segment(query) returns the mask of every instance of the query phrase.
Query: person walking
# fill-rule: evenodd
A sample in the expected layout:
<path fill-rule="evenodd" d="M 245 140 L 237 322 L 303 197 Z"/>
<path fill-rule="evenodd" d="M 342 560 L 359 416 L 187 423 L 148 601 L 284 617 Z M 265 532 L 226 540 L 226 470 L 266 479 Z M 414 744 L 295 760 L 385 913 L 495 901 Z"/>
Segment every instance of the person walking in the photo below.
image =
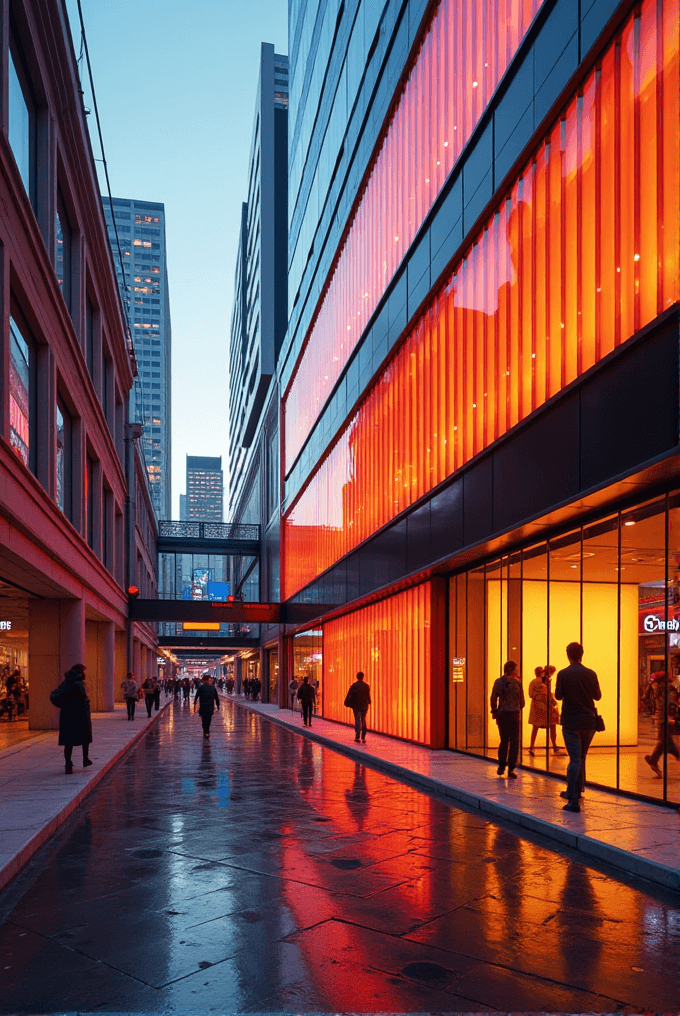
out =
<path fill-rule="evenodd" d="M 657 743 L 651 754 L 645 756 L 645 760 L 658 778 L 662 778 L 662 772 L 658 764 L 662 754 L 667 758 L 670 753 L 676 760 L 680 760 L 680 753 L 673 737 L 676 718 L 678 714 L 678 695 L 673 683 L 669 681 L 665 671 L 659 671 L 651 675 L 651 686 L 653 690 L 653 708 L 657 739 Z"/>
<path fill-rule="evenodd" d="M 139 696 L 139 686 L 136 680 L 134 672 L 128 672 L 125 679 L 121 683 L 124 698 L 127 708 L 127 721 L 134 720 L 136 703 Z"/>
<path fill-rule="evenodd" d="M 147 713 L 147 717 L 151 719 L 151 716 L 157 689 L 157 682 L 153 676 L 149 675 L 145 679 L 142 685 L 142 690 L 144 693 L 145 702 Z"/>
<path fill-rule="evenodd" d="M 210 727 L 213 714 L 215 710 L 219 711 L 220 707 L 218 694 L 216 689 L 210 682 L 210 676 L 207 672 L 202 675 L 201 683 L 196 690 L 194 701 L 194 712 L 198 711 L 201 718 L 204 736 L 204 739 L 210 739 Z"/>
<path fill-rule="evenodd" d="M 60 703 L 59 733 L 58 744 L 64 748 L 65 774 L 73 773 L 72 754 L 74 745 L 82 746 L 83 767 L 90 767 L 93 763 L 89 758 L 89 746 L 92 741 L 92 728 L 89 698 L 85 686 L 85 665 L 77 663 L 65 675 L 63 682 L 53 694 Z"/>
<path fill-rule="evenodd" d="M 156 677 L 155 681 L 154 702 L 154 710 L 159 711 L 160 706 L 161 686 L 161 682 Z"/>
<path fill-rule="evenodd" d="M 516 661 L 509 660 L 504 664 L 503 675 L 495 681 L 490 699 L 491 713 L 498 726 L 500 738 L 498 753 L 498 775 L 503 777 L 507 764 L 508 778 L 518 778 L 515 770 L 519 752 L 521 710 L 525 707 L 525 698 Z"/>
<path fill-rule="evenodd" d="M 568 798 L 564 811 L 580 812 L 579 800 L 585 788 L 586 756 L 598 724 L 598 714 L 594 703 L 602 698 L 597 673 L 582 665 L 583 646 L 573 641 L 566 648 L 569 666 L 558 672 L 555 691 L 556 699 L 562 702 L 561 720 L 565 745 L 570 758 L 567 768 L 567 791 L 562 791 L 560 796 Z"/>
<path fill-rule="evenodd" d="M 302 682 L 297 691 L 297 698 L 301 705 L 304 725 L 311 727 L 311 721 L 313 709 L 316 698 L 316 690 L 309 682 L 309 678 L 305 675 Z"/>
<path fill-rule="evenodd" d="M 350 686 L 343 705 L 353 710 L 355 725 L 355 741 L 365 743 L 367 730 L 366 719 L 367 711 L 371 704 L 370 686 L 365 682 L 364 672 L 358 671 L 356 677 L 356 681 Z"/>

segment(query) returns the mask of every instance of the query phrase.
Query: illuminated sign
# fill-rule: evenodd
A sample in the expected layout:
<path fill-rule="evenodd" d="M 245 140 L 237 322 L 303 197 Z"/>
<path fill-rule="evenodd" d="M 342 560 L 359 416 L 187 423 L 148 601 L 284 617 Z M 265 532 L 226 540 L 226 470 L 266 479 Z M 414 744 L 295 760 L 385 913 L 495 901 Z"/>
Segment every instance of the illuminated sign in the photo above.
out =
<path fill-rule="evenodd" d="M 0 630 L 11 630 L 12 628 L 12 621 L 6 621 L 2 620 L 4 621 L 0 621 Z"/>
<path fill-rule="evenodd" d="M 466 661 L 465 658 L 453 658 L 451 662 L 451 679 L 452 683 L 463 683 L 465 679 L 465 665 Z"/>
<path fill-rule="evenodd" d="M 220 631 L 220 622 L 205 622 L 184 622 L 182 626 L 184 631 Z"/>
<path fill-rule="evenodd" d="M 644 631 L 648 633 L 667 632 L 676 632 L 680 631 L 680 620 L 674 618 L 667 621 L 651 614 L 645 616 L 643 623 Z"/>

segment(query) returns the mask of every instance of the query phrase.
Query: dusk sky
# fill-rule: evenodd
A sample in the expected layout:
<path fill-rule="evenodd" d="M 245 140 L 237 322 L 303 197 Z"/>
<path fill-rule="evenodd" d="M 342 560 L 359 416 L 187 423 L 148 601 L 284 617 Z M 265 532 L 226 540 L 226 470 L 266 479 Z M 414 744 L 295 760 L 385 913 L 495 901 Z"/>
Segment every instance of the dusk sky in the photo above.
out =
<path fill-rule="evenodd" d="M 272 42 L 278 52 L 287 53 L 287 0 L 218 0 L 196 0 L 190 5 L 180 0 L 81 0 L 113 196 L 158 201 L 165 203 L 172 338 L 172 517 L 179 518 L 178 497 L 185 489 L 185 455 L 221 455 L 226 470 L 228 455 L 228 361 L 229 331 L 241 203 L 247 197 L 246 179 L 252 132 L 261 42 Z M 76 0 L 67 0 L 76 54 L 80 54 L 80 32 Z M 80 66 L 87 107 L 92 107 L 84 58 Z M 94 114 L 89 116 L 94 156 L 100 158 Z"/>

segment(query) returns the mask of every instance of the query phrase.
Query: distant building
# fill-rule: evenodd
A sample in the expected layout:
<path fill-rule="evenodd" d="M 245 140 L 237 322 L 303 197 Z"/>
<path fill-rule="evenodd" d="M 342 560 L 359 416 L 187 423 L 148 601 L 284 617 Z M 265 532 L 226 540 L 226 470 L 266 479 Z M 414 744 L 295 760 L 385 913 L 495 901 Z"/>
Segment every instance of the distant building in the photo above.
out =
<path fill-rule="evenodd" d="M 187 515 L 187 501 L 186 494 L 179 494 L 179 515 L 180 521 L 186 521 L 188 516 Z"/>
<path fill-rule="evenodd" d="M 113 198 L 113 216 L 108 198 L 103 198 L 107 227 L 113 252 L 121 295 L 127 306 L 139 372 L 131 407 L 131 417 L 144 424 L 142 442 L 153 506 L 158 519 L 171 519 L 171 330 L 166 256 L 164 204 L 160 203 L 118 198 Z M 125 268 L 125 280 L 122 274 L 118 252 L 119 242 Z"/>
<path fill-rule="evenodd" d="M 187 521 L 198 520 L 202 521 L 223 522 L 224 483 L 221 457 L 187 456 L 186 479 L 185 515 Z"/>
<path fill-rule="evenodd" d="M 275 53 L 273 45 L 263 43 L 248 175 L 247 201 L 242 207 L 231 327 L 229 424 L 230 464 L 229 497 L 230 517 L 239 513 L 246 480 L 252 466 L 250 450 L 267 402 L 267 395 L 287 326 L 287 192 L 288 56 Z"/>

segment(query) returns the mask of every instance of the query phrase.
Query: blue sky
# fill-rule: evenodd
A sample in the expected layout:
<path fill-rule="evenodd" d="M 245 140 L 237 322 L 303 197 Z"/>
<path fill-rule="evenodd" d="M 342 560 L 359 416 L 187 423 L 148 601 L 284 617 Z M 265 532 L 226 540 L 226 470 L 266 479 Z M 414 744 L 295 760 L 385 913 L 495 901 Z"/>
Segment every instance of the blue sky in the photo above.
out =
<path fill-rule="evenodd" d="M 173 516 L 178 519 L 178 497 L 185 487 L 185 454 L 228 456 L 228 349 L 234 273 L 241 205 L 247 196 L 246 177 L 251 140 L 261 41 L 275 44 L 277 52 L 287 53 L 287 0 L 194 0 L 190 5 L 184 0 L 81 0 L 113 196 L 165 202 L 172 334 Z M 76 0 L 67 0 L 76 54 L 81 50 Z M 95 158 L 100 155 L 93 115 L 89 119 Z M 86 106 L 91 106 L 88 86 L 84 84 Z M 86 82 L 84 59 L 80 76 Z"/>

